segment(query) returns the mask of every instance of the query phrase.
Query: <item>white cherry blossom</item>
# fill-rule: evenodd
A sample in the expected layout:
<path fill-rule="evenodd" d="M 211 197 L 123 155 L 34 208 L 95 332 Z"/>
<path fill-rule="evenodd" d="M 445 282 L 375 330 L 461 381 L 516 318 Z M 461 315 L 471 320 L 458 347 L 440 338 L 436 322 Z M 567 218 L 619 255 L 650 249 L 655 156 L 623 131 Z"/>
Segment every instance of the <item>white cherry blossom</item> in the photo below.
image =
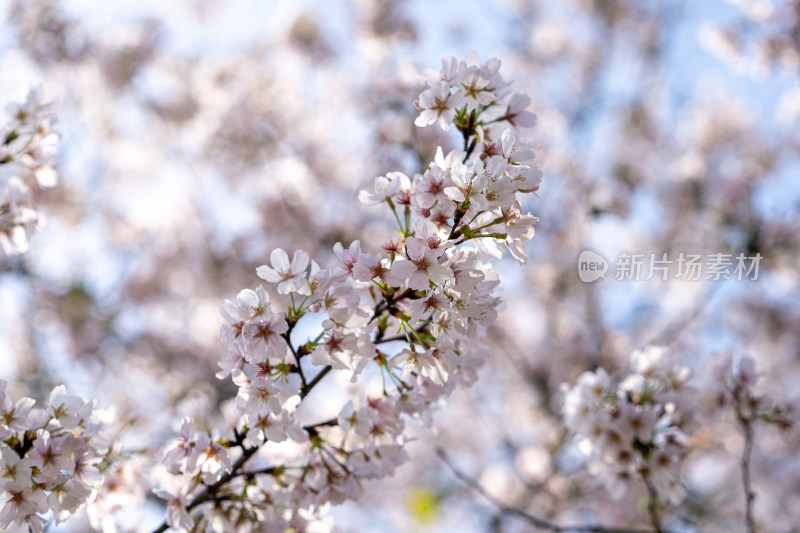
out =
<path fill-rule="evenodd" d="M 281 294 L 288 294 L 303 289 L 303 285 L 306 269 L 309 263 L 309 256 L 305 251 L 301 250 L 295 251 L 290 263 L 287 252 L 282 249 L 274 249 L 270 256 L 271 266 L 263 265 L 257 268 L 257 275 L 266 281 L 272 283 L 277 283 L 277 291 Z"/>

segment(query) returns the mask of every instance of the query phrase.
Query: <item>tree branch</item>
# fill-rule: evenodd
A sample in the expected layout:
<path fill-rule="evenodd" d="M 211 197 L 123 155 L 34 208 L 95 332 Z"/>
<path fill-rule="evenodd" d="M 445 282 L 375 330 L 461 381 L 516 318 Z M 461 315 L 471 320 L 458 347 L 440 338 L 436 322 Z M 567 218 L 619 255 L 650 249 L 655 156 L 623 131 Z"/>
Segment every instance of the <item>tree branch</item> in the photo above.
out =
<path fill-rule="evenodd" d="M 236 444 L 243 449 L 242 455 L 232 466 L 231 471 L 222 476 L 218 481 L 205 487 L 191 502 L 186 505 L 186 510 L 189 511 L 205 502 L 213 500 L 221 487 L 236 477 L 247 475 L 265 474 L 273 472 L 279 467 L 271 467 L 257 472 L 239 472 L 244 464 L 259 450 L 261 445 L 248 448 L 244 447 L 244 437 L 236 432 Z M 301 380 L 300 399 L 304 399 L 333 368 L 329 365 L 325 366 L 312 380 L 307 382 L 300 365 L 300 356 L 293 346 L 290 337 L 294 324 L 290 322 L 288 330 L 281 335 L 289 347 L 296 361 L 296 367 L 292 366 L 292 371 L 297 371 Z M 413 297 L 416 292 L 411 289 L 407 289 L 399 294 L 386 297 L 376 305 L 370 322 L 399 301 L 408 297 Z M 307 431 L 313 431 L 319 427 L 337 425 L 339 420 L 335 418 L 303 427 Z M 165 521 L 152 533 L 162 533 L 170 528 Z"/>
<path fill-rule="evenodd" d="M 244 452 L 232 466 L 231 471 L 222 476 L 218 481 L 208 486 L 189 503 L 186 507 L 187 512 L 200 505 L 213 499 L 219 489 L 226 483 L 235 477 L 239 475 L 238 470 L 258 451 L 259 446 L 246 448 L 240 443 Z M 165 521 L 152 533 L 162 533 L 170 528 Z"/>
<path fill-rule="evenodd" d="M 537 528 L 558 533 L 652 533 L 648 530 L 621 528 L 611 526 L 593 525 L 577 525 L 561 526 L 516 508 L 507 506 L 499 502 L 490 495 L 472 478 L 456 467 L 447 454 L 442 448 L 437 448 L 437 454 L 458 479 L 477 492 L 495 507 L 504 515 L 514 515 L 528 522 Z M 658 533 L 664 533 L 663 530 L 658 529 Z"/>
<path fill-rule="evenodd" d="M 663 533 L 658 513 L 657 505 L 658 501 L 657 492 L 646 470 L 642 472 L 642 477 L 647 489 L 648 497 L 647 508 L 651 524 L 657 533 Z"/>
<path fill-rule="evenodd" d="M 753 427 L 750 419 L 746 418 L 737 409 L 737 417 L 744 430 L 745 440 L 743 452 L 740 462 L 740 466 L 743 486 L 745 494 L 745 519 L 746 531 L 750 533 L 756 532 L 753 514 L 753 505 L 756 495 L 752 488 L 751 474 L 750 469 L 751 459 L 754 437 Z"/>
<path fill-rule="evenodd" d="M 329 365 L 321 370 L 307 385 L 303 386 L 300 392 L 300 396 L 301 400 L 305 398 L 313 389 L 333 368 Z"/>
<path fill-rule="evenodd" d="M 291 342 L 290 336 L 294 326 L 290 324 L 289 329 L 281 335 L 289 347 L 293 355 L 296 362 L 296 369 L 301 381 L 303 387 L 307 387 L 307 382 L 303 371 L 301 365 L 300 357 Z"/>

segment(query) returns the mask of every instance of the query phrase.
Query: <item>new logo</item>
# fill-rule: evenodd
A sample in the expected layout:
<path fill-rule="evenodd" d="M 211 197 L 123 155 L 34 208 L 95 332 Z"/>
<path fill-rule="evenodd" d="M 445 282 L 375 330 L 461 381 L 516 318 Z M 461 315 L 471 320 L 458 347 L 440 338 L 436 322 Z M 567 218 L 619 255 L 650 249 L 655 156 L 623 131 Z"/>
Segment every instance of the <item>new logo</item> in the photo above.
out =
<path fill-rule="evenodd" d="M 585 250 L 580 255 L 578 259 L 578 275 L 582 282 L 589 283 L 606 276 L 605 275 L 608 270 L 608 262 L 604 257 L 597 253 L 589 250 Z"/>

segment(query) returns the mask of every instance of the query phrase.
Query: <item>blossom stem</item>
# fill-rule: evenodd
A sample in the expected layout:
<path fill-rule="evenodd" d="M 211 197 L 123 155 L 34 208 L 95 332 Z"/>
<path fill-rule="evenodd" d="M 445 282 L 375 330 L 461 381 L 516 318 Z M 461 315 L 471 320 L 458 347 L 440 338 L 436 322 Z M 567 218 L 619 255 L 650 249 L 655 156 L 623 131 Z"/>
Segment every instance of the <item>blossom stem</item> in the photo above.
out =
<path fill-rule="evenodd" d="M 502 217 L 497 217 L 490 222 L 479 227 L 469 230 L 473 232 L 474 232 L 482 230 L 494 225 L 504 222 L 504 218 Z"/>
<path fill-rule="evenodd" d="M 391 199 L 388 199 L 388 202 L 394 215 L 396 221 L 398 225 L 398 230 L 402 233 L 405 238 L 406 235 L 406 230 L 405 230 L 398 214 L 397 213 L 396 208 L 394 204 Z"/>
<path fill-rule="evenodd" d="M 642 471 L 642 478 L 646 486 L 648 494 L 647 508 L 651 524 L 657 533 L 663 533 L 663 530 L 661 526 L 657 507 L 658 499 L 657 492 L 647 471 Z"/>
<path fill-rule="evenodd" d="M 479 238 L 488 238 L 505 239 L 508 235 L 497 233 L 489 233 L 487 234 L 481 234 L 469 235 L 469 237 L 463 236 L 460 240 L 455 243 L 455 245 L 459 245 L 469 240 Z"/>
<path fill-rule="evenodd" d="M 479 216 L 485 212 L 484 210 L 480 210 L 467 222 L 466 226 L 469 227 L 478 217 Z"/>

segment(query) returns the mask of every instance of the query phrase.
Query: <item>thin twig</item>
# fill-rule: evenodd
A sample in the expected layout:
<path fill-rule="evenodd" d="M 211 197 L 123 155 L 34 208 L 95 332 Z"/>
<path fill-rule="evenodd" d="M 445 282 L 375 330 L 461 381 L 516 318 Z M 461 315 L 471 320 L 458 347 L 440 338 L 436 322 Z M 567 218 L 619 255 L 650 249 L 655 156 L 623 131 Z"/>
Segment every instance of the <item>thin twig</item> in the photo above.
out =
<path fill-rule="evenodd" d="M 317 428 L 327 426 L 334 426 L 338 425 L 338 418 L 332 418 L 327 420 L 309 425 L 303 426 L 303 429 L 307 431 L 316 429 Z"/>
<path fill-rule="evenodd" d="M 611 526 L 591 525 L 580 525 L 560 526 L 516 508 L 504 505 L 490 495 L 472 478 L 456 467 L 447 454 L 442 448 L 437 448 L 437 454 L 458 479 L 477 492 L 501 512 L 506 515 L 513 515 L 525 520 L 538 529 L 560 533 L 652 533 L 648 530 L 621 528 Z M 659 533 L 665 533 L 659 529 Z"/>
<path fill-rule="evenodd" d="M 291 351 L 296 362 L 296 370 L 299 375 L 303 387 L 307 387 L 307 382 L 303 370 L 302 370 L 300 358 L 296 350 L 292 344 L 290 338 L 293 327 L 294 326 L 290 326 L 288 330 L 281 335 L 285 340 Z"/>
<path fill-rule="evenodd" d="M 373 344 L 379 344 L 397 341 L 404 341 L 408 338 L 406 334 L 401 334 L 394 336 L 385 338 L 375 339 Z M 421 334 L 426 332 L 429 328 L 429 324 L 425 323 L 420 326 L 414 330 L 417 334 Z"/>
<path fill-rule="evenodd" d="M 374 307 L 373 315 L 370 319 L 369 323 L 370 323 L 380 316 L 383 311 L 390 309 L 393 305 L 406 298 L 414 296 L 414 290 L 409 288 L 397 295 L 386 297 Z"/>
<path fill-rule="evenodd" d="M 744 417 L 741 413 L 737 413 L 739 421 L 743 428 L 745 437 L 745 442 L 740 465 L 746 502 L 745 513 L 746 532 L 751 533 L 755 533 L 755 526 L 753 514 L 753 505 L 756 495 L 752 488 L 750 468 L 754 436 L 753 428 L 750 419 Z"/>

